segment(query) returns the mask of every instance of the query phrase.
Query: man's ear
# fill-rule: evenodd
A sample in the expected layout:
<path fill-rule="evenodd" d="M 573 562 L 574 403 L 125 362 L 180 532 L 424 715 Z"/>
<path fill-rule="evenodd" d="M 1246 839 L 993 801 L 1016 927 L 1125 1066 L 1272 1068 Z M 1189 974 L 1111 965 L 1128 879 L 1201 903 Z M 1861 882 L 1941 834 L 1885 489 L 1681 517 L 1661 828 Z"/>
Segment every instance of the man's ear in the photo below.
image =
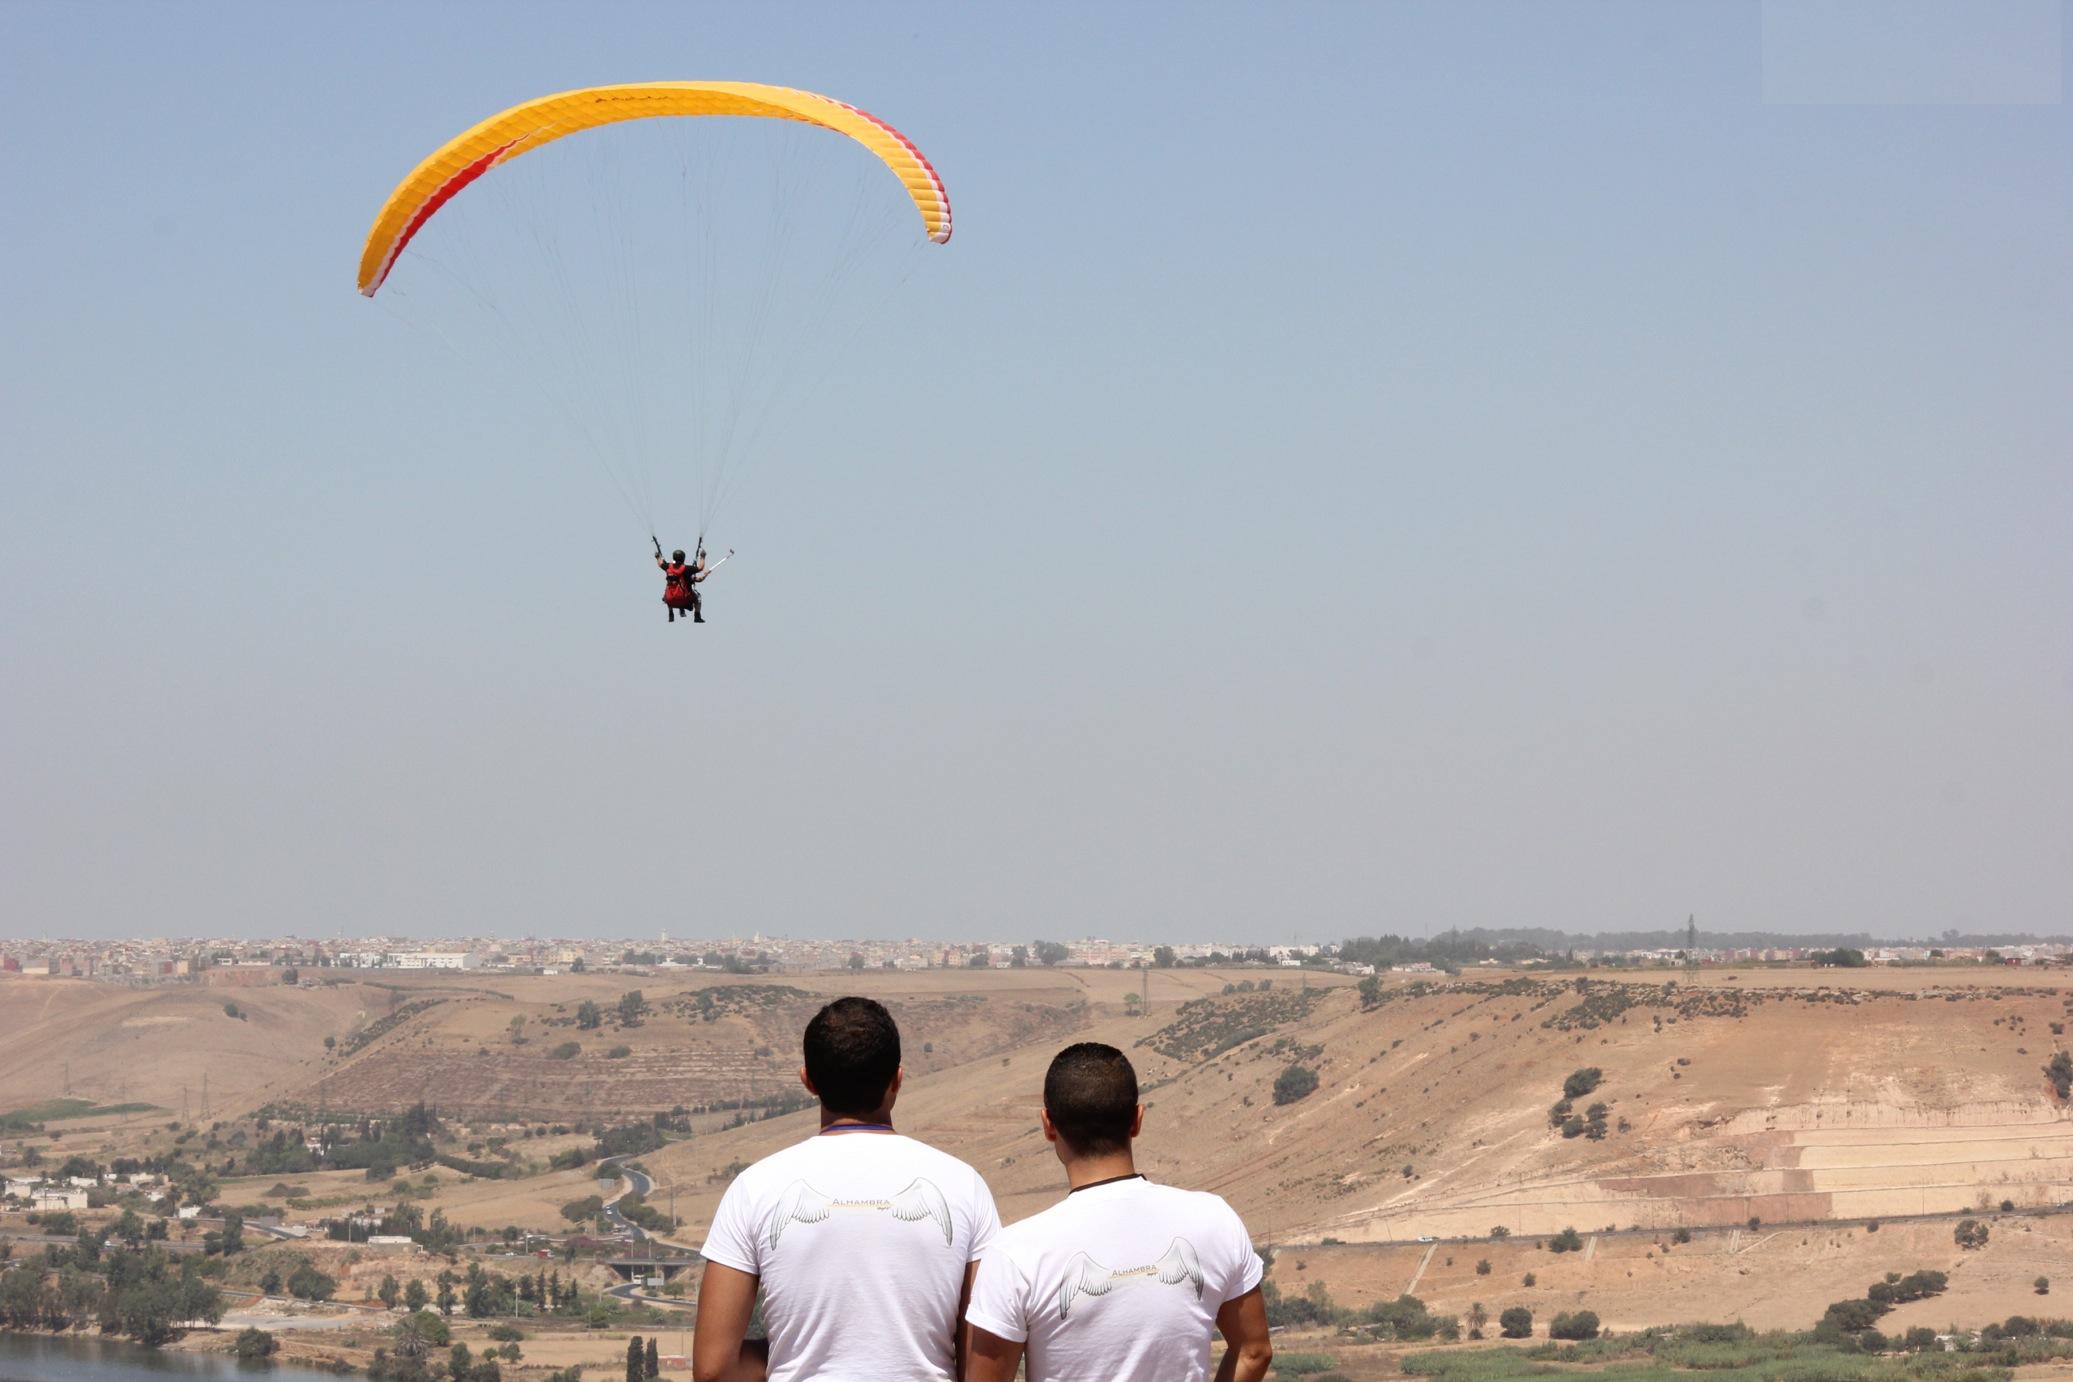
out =
<path fill-rule="evenodd" d="M 1046 1140 L 1055 1144 L 1059 1141 L 1059 1134 L 1049 1114 L 1047 1109 L 1040 1109 L 1040 1126 Z"/>
<path fill-rule="evenodd" d="M 818 1091 L 809 1075 L 806 1067 L 802 1064 L 798 1072 L 800 1082 L 804 1088 L 818 1098 Z"/>
<path fill-rule="evenodd" d="M 890 1108 L 897 1098 L 903 1085 L 904 1079 L 904 1066 L 896 1067 L 895 1073 L 887 1088 L 885 1099 L 886 1106 Z"/>
<path fill-rule="evenodd" d="M 1130 1138 L 1134 1140 L 1140 1135 L 1144 1119 L 1145 1109 L 1144 1105 L 1138 1104 L 1135 1108 L 1129 1131 Z"/>

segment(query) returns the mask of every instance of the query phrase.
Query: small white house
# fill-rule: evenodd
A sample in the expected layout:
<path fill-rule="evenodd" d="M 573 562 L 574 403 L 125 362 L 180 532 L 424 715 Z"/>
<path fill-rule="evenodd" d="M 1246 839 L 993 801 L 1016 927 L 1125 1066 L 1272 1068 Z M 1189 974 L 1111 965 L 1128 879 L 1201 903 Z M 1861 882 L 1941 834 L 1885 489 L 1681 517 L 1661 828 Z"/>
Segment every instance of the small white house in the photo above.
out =
<path fill-rule="evenodd" d="M 88 1196 L 84 1190 L 61 1190 L 49 1189 L 36 1192 L 31 1199 L 32 1208 L 38 1211 L 73 1211 L 88 1209 Z"/>
<path fill-rule="evenodd" d="M 201 1212 L 201 1206 L 195 1205 L 178 1206 L 175 1212 L 178 1219 L 185 1220 L 199 1219 Z"/>

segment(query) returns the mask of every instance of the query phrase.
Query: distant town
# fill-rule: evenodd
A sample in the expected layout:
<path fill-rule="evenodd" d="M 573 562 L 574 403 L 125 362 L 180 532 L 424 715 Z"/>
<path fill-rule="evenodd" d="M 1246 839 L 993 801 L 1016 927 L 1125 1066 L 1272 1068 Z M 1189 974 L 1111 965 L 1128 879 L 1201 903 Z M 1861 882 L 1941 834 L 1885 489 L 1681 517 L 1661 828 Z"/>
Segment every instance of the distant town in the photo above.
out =
<path fill-rule="evenodd" d="M 1381 938 L 1312 945 L 1166 944 L 1093 938 L 1009 944 L 931 940 L 797 939 L 778 937 L 675 939 L 662 932 L 652 938 L 600 940 L 461 938 L 427 942 L 405 937 L 354 938 L 51 940 L 0 942 L 0 974 L 91 979 L 132 984 L 190 981 L 229 987 L 294 982 L 302 969 L 441 970 L 529 974 L 714 972 L 755 975 L 838 970 L 914 970 L 1049 967 L 1132 969 L 1243 965 L 1324 970 L 1363 977 L 1381 972 L 1440 974 L 1471 968 L 1640 968 L 1805 963 L 1856 966 L 1971 964 L 2034 966 L 2073 964 L 2073 941 L 2028 939 L 1994 944 L 1951 943 L 1589 946 L 1553 946 L 1485 939 L 1489 933 L 1451 933 L 1427 939 Z"/>

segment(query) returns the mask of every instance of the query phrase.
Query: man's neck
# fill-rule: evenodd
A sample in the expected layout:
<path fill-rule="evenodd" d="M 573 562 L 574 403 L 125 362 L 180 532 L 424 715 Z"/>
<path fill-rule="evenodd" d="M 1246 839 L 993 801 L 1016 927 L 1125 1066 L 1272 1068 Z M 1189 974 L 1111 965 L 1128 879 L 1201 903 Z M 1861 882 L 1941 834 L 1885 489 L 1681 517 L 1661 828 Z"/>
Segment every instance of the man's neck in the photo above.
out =
<path fill-rule="evenodd" d="M 1088 1157 L 1075 1157 L 1064 1162 L 1071 1190 L 1077 1190 L 1102 1182 L 1129 1178 L 1137 1174 L 1131 1152 L 1127 1149 L 1119 1152 Z"/>
<path fill-rule="evenodd" d="M 889 1106 L 866 1115 L 838 1114 L 823 1106 L 820 1112 L 820 1123 L 822 1132 L 832 1129 L 854 1129 L 858 1131 L 891 1131 L 892 1118 Z"/>

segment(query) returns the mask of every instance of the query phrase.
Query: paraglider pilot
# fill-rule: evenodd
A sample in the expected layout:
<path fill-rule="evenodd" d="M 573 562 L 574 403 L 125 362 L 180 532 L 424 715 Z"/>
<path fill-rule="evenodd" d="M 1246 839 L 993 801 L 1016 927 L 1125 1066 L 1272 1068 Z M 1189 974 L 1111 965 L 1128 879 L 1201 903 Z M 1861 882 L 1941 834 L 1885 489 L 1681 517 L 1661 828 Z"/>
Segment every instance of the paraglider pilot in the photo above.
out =
<path fill-rule="evenodd" d="M 664 572 L 666 580 L 663 599 L 667 609 L 669 622 L 675 623 L 679 612 L 689 613 L 692 622 L 703 623 L 701 594 L 697 588 L 710 574 L 705 549 L 700 541 L 694 559 L 687 564 L 682 549 L 674 550 L 666 560 L 663 556 L 658 539 L 650 535 L 655 547 L 655 563 Z"/>

